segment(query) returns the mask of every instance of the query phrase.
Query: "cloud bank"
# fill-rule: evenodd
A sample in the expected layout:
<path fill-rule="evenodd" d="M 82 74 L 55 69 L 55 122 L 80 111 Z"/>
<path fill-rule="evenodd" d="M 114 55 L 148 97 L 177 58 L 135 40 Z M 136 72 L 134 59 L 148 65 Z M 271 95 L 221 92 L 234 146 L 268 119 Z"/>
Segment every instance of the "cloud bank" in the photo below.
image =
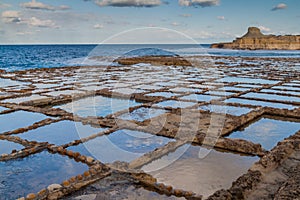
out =
<path fill-rule="evenodd" d="M 216 6 L 220 4 L 220 0 L 179 0 L 179 5 L 184 6 L 188 6 L 199 7 L 199 6 L 204 8 L 205 7 L 209 7 Z"/>
<path fill-rule="evenodd" d="M 281 3 L 277 5 L 270 10 L 273 11 L 282 10 L 287 8 L 287 5 L 283 3 Z"/>
<path fill-rule="evenodd" d="M 21 22 L 20 13 L 17 11 L 10 10 L 8 11 L 4 11 L 1 16 L 2 16 L 3 21 L 6 23 L 16 23 Z"/>
<path fill-rule="evenodd" d="M 47 19 L 46 20 L 42 20 L 36 17 L 26 18 L 21 18 L 21 16 L 20 12 L 11 10 L 9 11 L 4 11 L 1 15 L 2 19 L 5 23 L 20 24 L 25 24 L 32 27 L 51 28 L 58 28 L 55 23 L 51 20 Z"/>
<path fill-rule="evenodd" d="M 101 7 L 105 6 L 122 7 L 155 7 L 160 5 L 163 3 L 159 0 L 98 0 L 94 2 Z"/>
<path fill-rule="evenodd" d="M 37 2 L 36 0 L 32 0 L 31 2 L 21 3 L 20 6 L 28 9 L 45 10 L 51 11 L 60 10 L 66 10 L 70 8 L 69 6 L 63 5 L 57 7 L 45 4 L 41 2 Z"/>

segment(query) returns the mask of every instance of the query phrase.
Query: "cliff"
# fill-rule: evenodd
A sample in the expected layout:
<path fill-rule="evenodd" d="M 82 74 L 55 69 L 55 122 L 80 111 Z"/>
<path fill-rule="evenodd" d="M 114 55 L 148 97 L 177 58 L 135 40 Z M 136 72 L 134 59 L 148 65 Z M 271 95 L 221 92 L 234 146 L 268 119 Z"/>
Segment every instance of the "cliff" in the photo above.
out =
<path fill-rule="evenodd" d="M 257 50 L 261 49 L 270 50 L 300 50 L 300 35 L 287 35 L 283 36 L 267 35 L 262 34 L 259 28 L 254 27 L 250 27 L 249 26 L 248 31 L 245 35 L 240 38 L 235 39 L 233 42 L 227 43 L 219 43 L 213 44 L 212 43 L 211 48 L 215 48 L 236 49 L 240 49 Z"/>

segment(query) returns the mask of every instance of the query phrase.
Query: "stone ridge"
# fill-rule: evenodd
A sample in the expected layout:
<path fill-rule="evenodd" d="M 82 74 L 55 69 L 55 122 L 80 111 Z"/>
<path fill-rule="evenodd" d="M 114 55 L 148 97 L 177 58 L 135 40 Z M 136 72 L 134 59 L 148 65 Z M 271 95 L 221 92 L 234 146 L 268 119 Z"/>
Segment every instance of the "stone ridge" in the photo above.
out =
<path fill-rule="evenodd" d="M 237 49 L 248 50 L 257 50 L 261 49 L 270 50 L 300 50 L 300 35 L 283 35 L 285 36 L 278 35 L 280 36 L 272 35 L 266 35 L 262 34 L 259 28 L 255 27 L 250 27 L 249 26 L 248 31 L 245 35 L 240 38 L 236 38 L 233 42 L 225 43 L 216 43 L 211 45 L 211 48 Z"/>

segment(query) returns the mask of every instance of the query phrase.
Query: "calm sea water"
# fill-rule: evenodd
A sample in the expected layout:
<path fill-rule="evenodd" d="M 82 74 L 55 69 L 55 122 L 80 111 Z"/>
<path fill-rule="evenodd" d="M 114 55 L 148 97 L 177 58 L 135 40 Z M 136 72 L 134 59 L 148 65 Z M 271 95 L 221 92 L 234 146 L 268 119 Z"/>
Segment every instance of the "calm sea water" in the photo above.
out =
<path fill-rule="evenodd" d="M 300 51 L 249 51 L 214 49 L 210 49 L 208 44 L 199 45 L 187 44 L 170 45 L 165 44 L 155 45 L 124 45 L 126 44 L 118 45 L 110 45 L 104 44 L 106 45 L 0 45 L 0 68 L 8 71 L 23 70 L 35 68 L 46 68 L 66 66 L 95 65 L 104 64 L 102 65 L 110 64 L 113 59 L 125 55 L 135 56 L 148 55 L 167 55 L 171 54 L 184 55 L 201 55 L 224 56 L 236 56 L 259 57 L 295 57 L 300 58 Z M 100 58 L 97 60 L 93 59 L 96 57 Z"/>

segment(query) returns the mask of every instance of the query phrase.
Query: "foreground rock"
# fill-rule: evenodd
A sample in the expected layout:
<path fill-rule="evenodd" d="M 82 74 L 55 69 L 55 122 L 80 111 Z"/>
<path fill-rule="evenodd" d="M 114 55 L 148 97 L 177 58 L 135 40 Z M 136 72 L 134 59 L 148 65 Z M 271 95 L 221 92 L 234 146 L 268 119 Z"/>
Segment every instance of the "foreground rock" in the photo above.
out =
<path fill-rule="evenodd" d="M 238 38 L 232 42 L 228 43 L 220 43 L 212 44 L 211 47 L 212 48 L 237 49 L 243 49 L 256 50 L 260 49 L 271 50 L 300 50 L 300 35 L 289 35 L 281 36 L 269 35 L 265 35 L 261 33 L 259 28 L 254 27 L 250 27 L 249 26 L 248 31 L 245 35 L 240 38 Z"/>

